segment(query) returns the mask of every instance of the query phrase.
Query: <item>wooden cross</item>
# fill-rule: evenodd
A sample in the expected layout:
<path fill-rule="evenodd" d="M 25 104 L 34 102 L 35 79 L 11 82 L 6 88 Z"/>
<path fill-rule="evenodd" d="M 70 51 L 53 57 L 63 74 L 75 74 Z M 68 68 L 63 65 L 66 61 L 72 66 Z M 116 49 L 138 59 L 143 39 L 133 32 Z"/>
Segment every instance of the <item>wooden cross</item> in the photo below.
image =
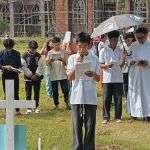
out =
<path fill-rule="evenodd" d="M 0 108 L 6 109 L 6 122 L 7 136 L 6 134 L 7 140 L 7 149 L 10 150 L 14 150 L 14 121 L 15 120 L 14 113 L 14 109 L 17 108 L 35 108 L 35 101 L 33 100 L 28 101 L 24 100 L 14 100 L 14 80 L 6 80 L 5 83 L 6 100 L 1 100 L 0 103 Z"/>

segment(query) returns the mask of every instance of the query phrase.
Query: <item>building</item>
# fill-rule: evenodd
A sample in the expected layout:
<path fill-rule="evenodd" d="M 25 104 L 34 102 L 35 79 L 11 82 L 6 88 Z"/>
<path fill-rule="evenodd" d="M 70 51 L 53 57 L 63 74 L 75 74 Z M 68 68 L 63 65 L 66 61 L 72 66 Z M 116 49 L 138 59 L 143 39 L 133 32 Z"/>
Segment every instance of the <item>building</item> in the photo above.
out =
<path fill-rule="evenodd" d="M 69 30 L 75 33 L 82 32 L 80 31 L 92 32 L 95 27 L 103 21 L 108 18 L 114 15 L 122 13 L 133 13 L 137 15 L 143 16 L 146 18 L 146 22 L 149 26 L 150 18 L 150 0 L 29 0 L 0 0 L 0 19 L 5 21 L 9 23 L 9 25 L 6 31 L 13 36 L 23 36 L 40 35 L 44 36 L 49 34 L 62 33 Z"/>

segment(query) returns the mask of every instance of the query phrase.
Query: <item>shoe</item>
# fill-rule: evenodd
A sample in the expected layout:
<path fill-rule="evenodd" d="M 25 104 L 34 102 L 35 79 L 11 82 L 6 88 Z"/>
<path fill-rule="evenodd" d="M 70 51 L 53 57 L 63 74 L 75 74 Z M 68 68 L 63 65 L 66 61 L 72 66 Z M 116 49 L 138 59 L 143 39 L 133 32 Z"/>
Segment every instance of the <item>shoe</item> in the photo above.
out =
<path fill-rule="evenodd" d="M 31 114 L 32 113 L 32 109 L 27 109 L 26 115 L 27 114 Z"/>
<path fill-rule="evenodd" d="M 108 120 L 104 120 L 103 119 L 102 124 L 107 124 L 108 122 Z"/>
<path fill-rule="evenodd" d="M 121 123 L 122 122 L 121 119 L 116 119 L 116 123 Z"/>
<path fill-rule="evenodd" d="M 59 105 L 55 105 L 54 110 L 59 108 Z"/>
<path fill-rule="evenodd" d="M 16 111 L 15 115 L 21 115 L 21 112 L 20 111 Z"/>
<path fill-rule="evenodd" d="M 130 117 L 134 120 L 137 120 L 137 117 Z"/>
<path fill-rule="evenodd" d="M 40 111 L 39 107 L 38 107 L 35 109 L 35 113 L 39 113 Z"/>

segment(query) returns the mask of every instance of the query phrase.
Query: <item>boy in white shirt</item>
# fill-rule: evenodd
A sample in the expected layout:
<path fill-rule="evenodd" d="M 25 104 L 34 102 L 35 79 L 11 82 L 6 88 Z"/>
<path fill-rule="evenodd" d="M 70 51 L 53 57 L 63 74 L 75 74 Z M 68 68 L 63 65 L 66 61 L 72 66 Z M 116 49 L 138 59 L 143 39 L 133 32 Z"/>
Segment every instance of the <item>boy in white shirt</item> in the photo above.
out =
<path fill-rule="evenodd" d="M 100 71 L 99 70 L 99 61 L 97 56 L 96 55 L 92 55 L 88 50 L 89 45 L 91 40 L 89 34 L 82 32 L 78 35 L 77 39 L 78 43 L 77 42 L 78 49 L 78 53 L 70 56 L 68 60 L 67 71 L 68 79 L 72 81 L 72 85 L 70 101 L 71 105 L 72 112 L 73 132 L 73 150 L 95 150 L 95 134 L 96 114 L 97 97 L 96 92 L 96 82 L 94 81 L 99 81 L 100 77 L 99 76 Z M 88 63 L 92 66 L 90 70 L 85 72 L 81 75 L 79 76 L 76 74 L 77 72 L 76 68 L 78 64 L 79 65 L 85 64 Z M 85 136 L 83 136 L 83 130 L 82 132 L 83 125 L 85 128 Z"/>
<path fill-rule="evenodd" d="M 59 100 L 58 99 L 59 95 L 58 90 L 58 84 L 60 83 L 61 88 L 64 95 L 64 100 L 66 104 L 66 108 L 69 109 L 70 109 L 69 102 L 69 89 L 67 77 L 66 70 L 67 58 L 68 58 L 66 54 L 65 55 L 65 51 L 61 49 L 60 44 L 61 41 L 60 38 L 56 37 L 53 37 L 52 40 L 52 44 L 54 48 L 50 51 L 48 53 L 46 61 L 49 66 L 50 66 L 51 78 L 52 90 L 54 103 L 56 107 L 57 108 L 59 104 Z"/>
<path fill-rule="evenodd" d="M 119 36 L 119 32 L 117 31 L 113 31 L 108 33 L 108 37 L 110 44 L 106 47 L 101 50 L 99 54 L 100 67 L 103 69 L 103 82 L 102 80 L 104 87 L 104 94 L 103 113 L 103 119 L 104 119 L 102 123 L 107 123 L 110 119 L 110 110 L 111 106 L 112 96 L 114 97 L 115 111 L 115 116 L 116 122 L 121 122 L 122 108 L 122 101 L 123 83 L 123 76 L 120 65 L 122 64 L 123 56 L 123 50 L 118 47 L 117 46 Z"/>

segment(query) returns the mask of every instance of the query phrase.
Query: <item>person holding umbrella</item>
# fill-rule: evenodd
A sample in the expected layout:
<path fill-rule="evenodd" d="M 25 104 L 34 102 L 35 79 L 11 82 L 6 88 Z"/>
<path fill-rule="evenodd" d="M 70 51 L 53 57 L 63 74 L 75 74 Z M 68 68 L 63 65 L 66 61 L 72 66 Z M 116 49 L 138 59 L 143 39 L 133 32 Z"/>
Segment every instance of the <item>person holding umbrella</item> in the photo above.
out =
<path fill-rule="evenodd" d="M 104 95 L 103 108 L 103 122 L 101 123 L 106 124 L 110 119 L 110 111 L 112 99 L 112 95 L 114 97 L 115 111 L 115 118 L 117 123 L 121 122 L 122 110 L 122 102 L 123 84 L 123 76 L 120 65 L 121 66 L 123 62 L 123 51 L 121 48 L 117 47 L 117 45 L 119 37 L 119 31 L 115 30 L 108 33 L 109 46 L 108 44 L 108 46 L 101 49 L 99 57 L 100 65 L 101 69 L 103 69 L 103 83 L 104 91 L 103 89 Z"/>

